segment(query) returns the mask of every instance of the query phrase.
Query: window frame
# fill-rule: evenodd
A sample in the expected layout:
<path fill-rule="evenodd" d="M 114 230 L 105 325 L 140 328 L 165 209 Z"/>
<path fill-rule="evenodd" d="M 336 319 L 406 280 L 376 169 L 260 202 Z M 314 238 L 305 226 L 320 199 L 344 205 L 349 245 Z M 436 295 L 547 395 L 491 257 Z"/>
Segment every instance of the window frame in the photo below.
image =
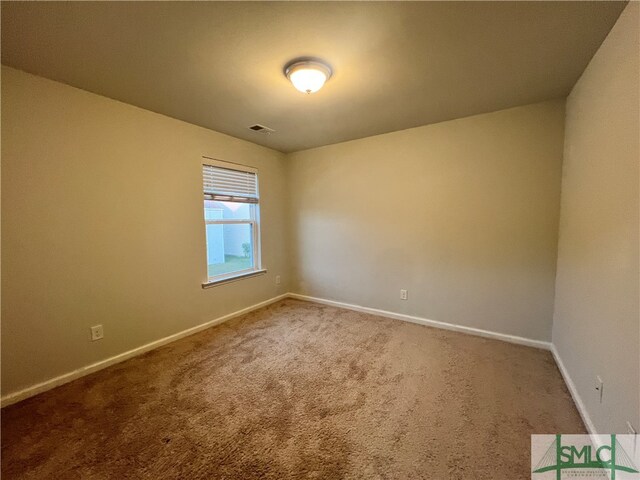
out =
<path fill-rule="evenodd" d="M 209 166 L 244 172 L 255 173 L 257 199 L 257 203 L 243 202 L 234 202 L 235 203 L 245 203 L 249 205 L 250 209 L 250 218 L 246 219 L 206 219 L 205 209 L 207 208 L 203 202 L 214 200 L 206 198 L 206 193 L 202 204 L 204 224 L 205 245 L 208 249 L 207 234 L 207 225 L 240 225 L 247 224 L 251 230 L 253 266 L 250 268 L 212 276 L 209 276 L 208 267 L 208 262 L 205 260 L 206 272 L 206 282 L 202 282 L 202 287 L 206 288 L 266 273 L 266 269 L 262 268 L 261 242 L 260 227 L 260 207 L 259 178 L 258 169 L 237 163 L 223 161 L 203 156 L 202 166 Z M 226 200 L 218 200 L 217 201 L 223 202 Z M 233 202 L 231 198 L 228 202 Z"/>

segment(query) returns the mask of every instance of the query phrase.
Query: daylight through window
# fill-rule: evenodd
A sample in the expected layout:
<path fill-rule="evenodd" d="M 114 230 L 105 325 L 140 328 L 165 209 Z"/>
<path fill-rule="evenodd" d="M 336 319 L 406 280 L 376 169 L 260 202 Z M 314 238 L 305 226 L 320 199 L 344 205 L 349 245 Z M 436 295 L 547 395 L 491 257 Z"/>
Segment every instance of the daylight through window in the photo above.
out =
<path fill-rule="evenodd" d="M 208 281 L 213 282 L 247 274 L 260 269 L 259 230 L 259 203 L 257 170 L 247 167 L 215 161 L 215 164 L 203 165 L 204 203 L 204 214 L 206 233 Z"/>

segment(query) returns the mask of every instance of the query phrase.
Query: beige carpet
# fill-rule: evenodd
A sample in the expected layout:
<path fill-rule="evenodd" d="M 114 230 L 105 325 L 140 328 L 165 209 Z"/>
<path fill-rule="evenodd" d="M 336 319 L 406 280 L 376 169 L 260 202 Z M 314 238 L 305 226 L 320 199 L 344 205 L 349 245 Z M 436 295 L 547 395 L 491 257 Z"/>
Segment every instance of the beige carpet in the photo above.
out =
<path fill-rule="evenodd" d="M 79 479 L 303 479 L 530 479 L 530 433 L 581 433 L 585 430 L 549 352 L 301 301 L 286 300 L 9 407 L 2 411 L 2 478 Z"/>

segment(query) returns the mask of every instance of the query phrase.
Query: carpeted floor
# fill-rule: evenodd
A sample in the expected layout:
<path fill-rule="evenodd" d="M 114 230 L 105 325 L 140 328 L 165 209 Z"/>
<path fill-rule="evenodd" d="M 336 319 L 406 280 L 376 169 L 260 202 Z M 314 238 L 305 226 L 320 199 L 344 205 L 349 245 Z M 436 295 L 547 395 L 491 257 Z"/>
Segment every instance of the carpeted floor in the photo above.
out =
<path fill-rule="evenodd" d="M 404 479 L 474 479 L 513 480 L 530 478 L 530 433 L 585 433 L 584 427 L 549 352 L 296 300 L 285 300 L 2 410 L 2 478 L 76 479 Z"/>

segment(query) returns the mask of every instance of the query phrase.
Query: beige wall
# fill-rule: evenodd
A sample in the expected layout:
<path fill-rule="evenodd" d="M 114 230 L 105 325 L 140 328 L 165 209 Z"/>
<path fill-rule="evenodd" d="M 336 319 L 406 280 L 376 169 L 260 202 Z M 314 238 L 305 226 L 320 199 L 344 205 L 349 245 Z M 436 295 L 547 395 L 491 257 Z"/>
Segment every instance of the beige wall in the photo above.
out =
<path fill-rule="evenodd" d="M 640 372 L 639 251 L 639 190 L 638 186 L 640 155 L 639 90 L 639 42 L 640 4 L 631 1 L 569 96 L 567 106 L 561 216 L 553 341 L 583 401 L 597 431 L 627 433 L 626 421 L 630 421 L 640 431 Z M 595 375 L 600 375 L 604 382 L 602 405 L 595 389 Z"/>
<path fill-rule="evenodd" d="M 563 139 L 564 100 L 558 100 L 495 112 L 295 153 L 289 156 L 289 168 L 293 290 L 298 293 L 540 340 L 551 340 Z M 399 300 L 399 289 L 409 289 L 409 301 Z"/>
<path fill-rule="evenodd" d="M 9 68 L 2 68 L 2 394 L 6 394 L 200 324 L 288 291 L 288 260 L 285 233 L 285 160 L 281 153 Z M 201 155 L 258 167 L 260 179 L 263 259 L 269 274 L 206 290 L 200 287 L 206 275 L 201 175 Z M 97 342 L 89 342 L 89 326 L 103 323 L 106 338 Z M 277 287 L 273 277 L 283 275 L 283 284 Z"/>

